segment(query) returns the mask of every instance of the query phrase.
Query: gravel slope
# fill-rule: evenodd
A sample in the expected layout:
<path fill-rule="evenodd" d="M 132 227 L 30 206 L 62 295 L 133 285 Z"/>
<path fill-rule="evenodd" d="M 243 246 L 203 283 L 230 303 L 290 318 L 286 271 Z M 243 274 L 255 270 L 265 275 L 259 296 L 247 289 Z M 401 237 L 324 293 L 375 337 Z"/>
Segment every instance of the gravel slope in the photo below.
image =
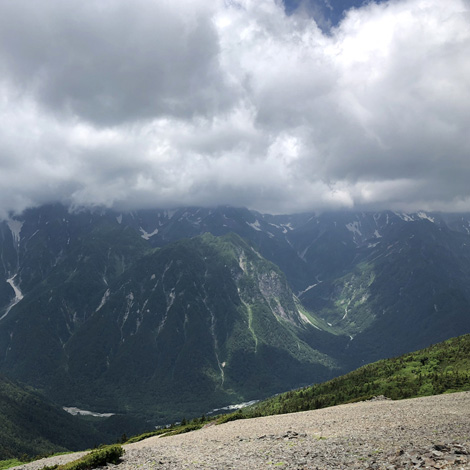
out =
<path fill-rule="evenodd" d="M 138 443 L 125 446 L 126 452 L 122 462 L 117 468 L 121 470 L 150 469 L 236 469 L 251 470 L 280 468 L 285 469 L 344 469 L 348 468 L 377 469 L 443 468 L 470 469 L 470 392 L 452 394 L 398 401 L 376 400 L 299 413 L 232 422 L 219 426 L 212 426 L 187 434 L 164 438 L 154 437 Z M 52 464 L 46 460 L 16 468 L 31 470 Z"/>

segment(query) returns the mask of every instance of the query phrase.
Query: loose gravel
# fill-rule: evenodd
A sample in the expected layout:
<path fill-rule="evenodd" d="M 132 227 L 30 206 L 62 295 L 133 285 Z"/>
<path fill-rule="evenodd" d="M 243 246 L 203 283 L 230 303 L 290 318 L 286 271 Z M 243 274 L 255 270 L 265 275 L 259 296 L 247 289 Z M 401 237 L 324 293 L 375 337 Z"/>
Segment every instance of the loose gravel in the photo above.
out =
<path fill-rule="evenodd" d="M 120 464 L 107 466 L 116 470 L 140 470 L 147 469 L 170 470 L 193 469 L 230 470 L 288 469 L 297 470 L 357 469 L 463 469 L 470 470 L 470 391 L 452 394 L 397 401 L 381 399 L 305 412 L 230 422 L 219 426 L 212 425 L 191 433 L 169 437 L 154 437 L 137 443 L 124 446 L 126 451 Z M 17 469 L 34 470 L 50 464 L 49 459 L 22 466 Z"/>

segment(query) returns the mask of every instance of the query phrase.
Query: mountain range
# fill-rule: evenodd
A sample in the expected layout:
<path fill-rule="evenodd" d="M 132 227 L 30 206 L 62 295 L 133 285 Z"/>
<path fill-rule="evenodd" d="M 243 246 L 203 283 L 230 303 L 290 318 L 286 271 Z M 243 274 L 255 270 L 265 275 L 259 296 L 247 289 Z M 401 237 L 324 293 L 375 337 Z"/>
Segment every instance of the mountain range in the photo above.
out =
<path fill-rule="evenodd" d="M 470 214 L 394 213 L 390 212 L 366 213 L 342 212 L 318 214 L 269 215 L 234 207 L 118 212 L 107 210 L 71 211 L 59 204 L 29 210 L 0 223 L 0 374 L 30 385 L 60 405 L 140 420 L 149 426 L 195 416 L 229 404 L 261 398 L 289 389 L 323 381 L 378 359 L 402 354 L 470 331 Z"/>

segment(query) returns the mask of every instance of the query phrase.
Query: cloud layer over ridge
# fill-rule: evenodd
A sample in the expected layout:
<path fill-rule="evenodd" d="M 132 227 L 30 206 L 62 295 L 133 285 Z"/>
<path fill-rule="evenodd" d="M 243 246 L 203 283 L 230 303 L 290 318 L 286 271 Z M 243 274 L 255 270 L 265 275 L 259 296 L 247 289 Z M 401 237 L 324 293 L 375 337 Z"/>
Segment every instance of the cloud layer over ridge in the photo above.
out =
<path fill-rule="evenodd" d="M 275 213 L 336 208 L 391 209 L 470 210 L 470 2 L 466 0 L 393 0 L 349 10 L 340 25 L 325 34 L 303 10 L 287 16 L 281 3 L 274 0 L 177 0 L 116 0 L 110 1 L 0 0 L 0 215 L 42 203 L 59 201 L 74 206 L 102 205 L 119 208 L 233 204 Z"/>

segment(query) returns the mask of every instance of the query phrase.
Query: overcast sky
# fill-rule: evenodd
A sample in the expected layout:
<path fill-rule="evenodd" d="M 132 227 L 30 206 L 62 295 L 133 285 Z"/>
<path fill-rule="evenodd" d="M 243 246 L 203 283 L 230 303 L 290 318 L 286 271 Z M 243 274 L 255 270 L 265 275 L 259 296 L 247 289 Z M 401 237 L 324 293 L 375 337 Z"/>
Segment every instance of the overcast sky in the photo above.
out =
<path fill-rule="evenodd" d="M 274 213 L 347 208 L 370 209 L 470 211 L 470 0 L 389 0 L 378 4 L 373 2 L 328 19 L 325 15 L 335 0 L 321 0 L 323 13 L 311 3 L 290 0 L 287 5 L 271 0 L 0 0 L 0 215 L 56 200 L 74 206 L 101 206 L 126 208 L 232 204 Z"/>

